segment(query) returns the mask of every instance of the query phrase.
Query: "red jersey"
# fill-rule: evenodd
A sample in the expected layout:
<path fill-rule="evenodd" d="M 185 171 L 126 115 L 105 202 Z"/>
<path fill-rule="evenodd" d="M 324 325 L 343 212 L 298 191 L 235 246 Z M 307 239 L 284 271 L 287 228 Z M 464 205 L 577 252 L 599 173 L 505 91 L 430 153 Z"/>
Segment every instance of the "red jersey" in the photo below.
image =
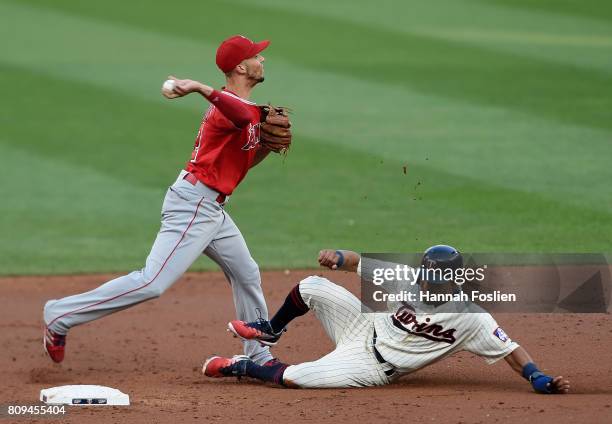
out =
<path fill-rule="evenodd" d="M 205 185 L 225 195 L 230 195 L 245 176 L 253 163 L 256 152 L 259 148 L 260 109 L 252 102 L 243 99 L 228 91 L 224 90 L 221 94 L 231 96 L 243 103 L 251 116 L 250 123 L 243 128 L 239 128 L 216 108 L 212 103 L 204 116 L 197 135 L 191 158 L 187 165 L 186 170 L 194 175 Z"/>

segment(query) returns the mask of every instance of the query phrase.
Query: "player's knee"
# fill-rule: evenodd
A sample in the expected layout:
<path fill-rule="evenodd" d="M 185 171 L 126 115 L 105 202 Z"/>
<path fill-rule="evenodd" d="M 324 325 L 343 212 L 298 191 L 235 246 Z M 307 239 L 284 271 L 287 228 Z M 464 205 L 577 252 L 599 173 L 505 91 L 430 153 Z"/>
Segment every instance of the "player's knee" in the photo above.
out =
<path fill-rule="evenodd" d="M 239 270 L 238 280 L 240 281 L 242 285 L 248 285 L 261 286 L 261 280 L 259 268 L 257 264 L 254 260 L 251 260 L 241 266 Z"/>
<path fill-rule="evenodd" d="M 164 292 L 165 290 L 161 285 L 157 285 L 151 284 L 144 289 L 144 294 L 147 299 L 152 299 L 160 297 Z"/>
<path fill-rule="evenodd" d="M 318 276 L 310 276 L 305 278 L 299 282 L 300 289 L 306 289 L 313 286 L 316 287 L 333 284 L 335 284 L 325 278 Z"/>
<path fill-rule="evenodd" d="M 244 267 L 244 271 L 250 279 L 259 281 L 260 279 L 260 272 L 259 267 L 255 260 L 251 259 Z"/>
<path fill-rule="evenodd" d="M 159 275 L 161 271 L 146 267 L 141 270 L 132 272 L 129 276 L 132 278 L 132 283 L 138 286 L 139 294 L 145 297 L 146 300 L 160 297 L 181 275 L 167 274 Z"/>

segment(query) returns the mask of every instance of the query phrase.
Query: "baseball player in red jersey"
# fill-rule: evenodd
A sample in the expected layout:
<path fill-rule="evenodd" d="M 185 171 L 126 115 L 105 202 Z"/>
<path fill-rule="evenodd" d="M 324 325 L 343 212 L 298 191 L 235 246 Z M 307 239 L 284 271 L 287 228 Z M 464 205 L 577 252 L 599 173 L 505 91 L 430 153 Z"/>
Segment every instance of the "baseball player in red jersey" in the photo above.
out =
<path fill-rule="evenodd" d="M 174 82 L 174 91 L 162 91 L 167 98 L 176 98 L 197 92 L 211 103 L 202 120 L 190 161 L 167 192 L 162 208 L 161 228 L 143 268 L 105 283 L 92 291 L 47 302 L 44 308 L 44 348 L 54 362 L 61 362 L 64 358 L 67 332 L 73 327 L 102 317 L 159 296 L 175 282 L 203 252 L 219 264 L 231 284 L 237 315 L 241 320 L 251 321 L 268 316 L 258 266 L 251 256 L 243 237 L 224 207 L 233 191 L 246 175 L 249 170 L 268 155 L 269 150 L 259 143 L 260 111 L 256 104 L 248 100 L 254 87 L 264 81 L 264 57 L 260 54 L 269 44 L 269 40 L 255 43 L 243 36 L 233 36 L 222 42 L 217 51 L 216 62 L 219 68 L 226 76 L 226 86 L 220 91 L 194 80 L 171 78 Z M 272 359 L 268 347 L 263 347 L 256 341 L 248 341 L 244 343 L 245 354 L 258 364 L 265 364 Z"/>

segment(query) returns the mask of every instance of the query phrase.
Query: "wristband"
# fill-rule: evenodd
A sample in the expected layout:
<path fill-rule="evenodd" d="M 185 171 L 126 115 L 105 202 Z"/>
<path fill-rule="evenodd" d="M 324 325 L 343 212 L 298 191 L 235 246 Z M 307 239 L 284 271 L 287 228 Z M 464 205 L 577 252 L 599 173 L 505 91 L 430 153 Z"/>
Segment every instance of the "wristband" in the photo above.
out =
<path fill-rule="evenodd" d="M 524 366 L 522 371 L 522 375 L 526 380 L 531 381 L 530 378 L 533 373 L 538 372 L 539 372 L 539 370 L 535 364 L 531 362 L 529 362 Z"/>
<path fill-rule="evenodd" d="M 550 387 L 550 383 L 552 382 L 553 378 L 543 373 L 539 370 L 535 364 L 530 362 L 523 367 L 522 373 L 523 377 L 529 381 L 536 392 L 549 394 L 553 392 Z"/>
<path fill-rule="evenodd" d="M 344 259 L 344 255 L 341 250 L 336 250 L 335 254 L 336 253 L 339 256 L 338 263 L 336 264 L 339 269 L 344 263 L 345 257 Z"/>

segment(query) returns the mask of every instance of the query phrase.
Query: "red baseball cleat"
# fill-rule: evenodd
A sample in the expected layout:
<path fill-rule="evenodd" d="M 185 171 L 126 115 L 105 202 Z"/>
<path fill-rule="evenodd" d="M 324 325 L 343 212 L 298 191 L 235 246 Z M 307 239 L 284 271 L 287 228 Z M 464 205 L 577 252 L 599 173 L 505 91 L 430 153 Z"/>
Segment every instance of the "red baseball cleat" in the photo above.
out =
<path fill-rule="evenodd" d="M 218 356 L 214 356 L 206 360 L 203 366 L 202 371 L 206 376 L 215 378 L 226 377 L 240 377 L 246 375 L 246 364 L 251 359 L 247 356 L 242 355 L 238 355 L 231 358 L 227 358 Z"/>
<path fill-rule="evenodd" d="M 232 332 L 235 335 L 245 340 L 256 340 L 260 342 L 260 344 L 267 346 L 275 346 L 283 332 L 275 333 L 268 320 L 258 319 L 257 321 L 251 322 L 247 322 L 238 320 L 234 320 L 228 323 L 228 331 Z"/>
<path fill-rule="evenodd" d="M 59 363 L 63 361 L 65 353 L 66 335 L 61 335 L 56 333 L 45 327 L 43 338 L 43 346 L 45 351 L 48 355 L 54 362 Z"/>

